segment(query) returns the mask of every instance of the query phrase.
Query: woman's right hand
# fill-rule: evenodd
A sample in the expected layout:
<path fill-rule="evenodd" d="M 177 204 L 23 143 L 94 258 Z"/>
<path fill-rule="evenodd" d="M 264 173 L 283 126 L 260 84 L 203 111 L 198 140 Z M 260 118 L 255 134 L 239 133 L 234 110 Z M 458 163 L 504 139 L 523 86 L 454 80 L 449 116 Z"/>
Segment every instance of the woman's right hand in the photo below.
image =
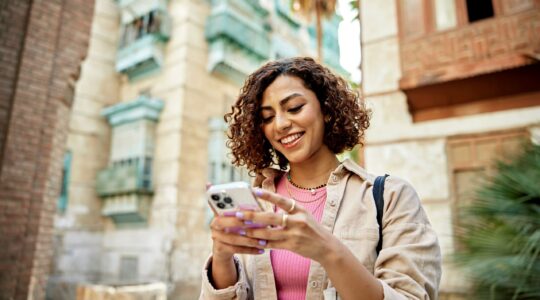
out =
<path fill-rule="evenodd" d="M 237 218 L 234 212 L 221 216 L 215 216 L 210 225 L 213 242 L 213 259 L 219 261 L 225 262 L 231 260 L 234 254 L 260 254 L 264 253 L 264 247 L 267 241 L 246 237 L 246 229 L 250 228 L 250 226 L 245 224 L 243 220 Z"/>
<path fill-rule="evenodd" d="M 261 254 L 264 252 L 263 248 L 267 241 L 261 242 L 257 239 L 246 237 L 246 230 L 249 226 L 244 223 L 245 222 L 236 216 L 234 211 L 228 215 L 222 216 L 215 216 L 210 225 L 213 242 L 212 259 L 212 281 L 215 289 L 222 289 L 233 285 L 237 282 L 239 277 L 236 266 L 233 260 L 233 255 L 237 253 L 250 254 Z"/>
<path fill-rule="evenodd" d="M 211 235 L 213 240 L 212 259 L 212 281 L 215 289 L 222 289 L 234 285 L 238 280 L 238 276 L 236 266 L 233 260 L 233 255 L 237 253 L 240 254 L 260 254 L 264 253 L 263 248 L 267 241 L 260 241 L 257 239 L 246 237 L 246 229 L 254 226 L 251 224 L 245 224 L 241 218 L 236 217 L 236 212 L 228 212 L 221 216 L 217 214 L 210 223 Z M 210 188 L 211 184 L 207 182 L 206 189 Z"/>

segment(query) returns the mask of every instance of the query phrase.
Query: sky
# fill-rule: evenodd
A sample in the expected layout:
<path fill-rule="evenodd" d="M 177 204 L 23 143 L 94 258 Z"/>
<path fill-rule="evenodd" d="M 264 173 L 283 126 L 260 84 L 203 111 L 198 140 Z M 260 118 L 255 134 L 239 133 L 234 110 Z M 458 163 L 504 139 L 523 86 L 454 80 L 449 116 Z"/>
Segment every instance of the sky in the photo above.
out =
<path fill-rule="evenodd" d="M 349 0 L 338 0 L 338 11 L 343 18 L 338 31 L 340 48 L 340 62 L 344 69 L 351 73 L 351 80 L 358 83 L 361 77 L 359 69 L 360 59 L 360 29 L 358 20 L 352 20 L 356 17 L 356 12 L 350 9 Z"/>

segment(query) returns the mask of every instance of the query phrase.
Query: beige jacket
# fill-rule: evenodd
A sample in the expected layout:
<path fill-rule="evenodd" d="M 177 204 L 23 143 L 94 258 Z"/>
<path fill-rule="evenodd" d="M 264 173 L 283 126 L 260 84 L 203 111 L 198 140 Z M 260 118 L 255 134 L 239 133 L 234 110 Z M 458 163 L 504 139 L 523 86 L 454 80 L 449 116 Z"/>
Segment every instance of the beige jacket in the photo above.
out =
<path fill-rule="evenodd" d="M 436 299 L 441 275 L 441 256 L 437 236 L 432 228 L 415 191 L 407 182 L 392 176 L 386 178 L 384 194 L 383 237 L 383 248 L 377 258 L 375 249 L 378 242 L 378 227 L 372 189 L 375 177 L 351 161 L 346 159 L 331 175 L 327 184 L 327 199 L 321 221 L 322 226 L 331 232 L 350 249 L 361 263 L 381 281 L 384 292 L 384 299 Z M 277 299 L 269 251 L 261 255 L 235 255 L 239 274 L 239 281 L 233 286 L 219 290 L 214 289 L 208 278 L 208 269 L 211 259 L 206 262 L 202 275 L 201 299 Z M 311 261 L 306 293 L 306 299 L 340 299 L 336 291 L 329 280 L 325 271 L 318 262 Z M 254 185 L 275 192 L 275 180 L 283 173 L 273 169 L 266 169 L 255 181 Z M 265 209 L 272 210 L 272 206 L 265 202 Z"/>

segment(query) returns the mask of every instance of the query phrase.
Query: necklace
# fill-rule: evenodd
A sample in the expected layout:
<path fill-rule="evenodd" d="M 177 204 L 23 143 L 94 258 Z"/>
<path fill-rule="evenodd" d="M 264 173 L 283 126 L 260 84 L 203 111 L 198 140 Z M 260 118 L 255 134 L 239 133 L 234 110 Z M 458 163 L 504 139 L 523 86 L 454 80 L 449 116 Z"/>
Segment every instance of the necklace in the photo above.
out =
<path fill-rule="evenodd" d="M 326 191 L 322 193 L 322 195 L 312 200 L 308 201 L 300 201 L 293 197 L 291 192 L 290 189 L 289 184 L 293 184 L 288 181 L 287 181 L 285 185 L 286 185 L 287 193 L 288 193 L 290 198 L 297 202 L 302 203 L 310 203 L 318 201 L 326 197 Z M 311 194 L 314 195 L 314 193 Z"/>
<path fill-rule="evenodd" d="M 287 178 L 288 182 L 294 186 L 295 187 L 303 190 L 307 190 L 311 192 L 312 195 L 315 195 L 316 191 L 316 190 L 321 188 L 326 187 L 327 184 L 325 183 L 318 186 L 317 187 L 309 188 L 302 187 L 294 183 L 291 178 L 290 172 L 287 173 Z"/>

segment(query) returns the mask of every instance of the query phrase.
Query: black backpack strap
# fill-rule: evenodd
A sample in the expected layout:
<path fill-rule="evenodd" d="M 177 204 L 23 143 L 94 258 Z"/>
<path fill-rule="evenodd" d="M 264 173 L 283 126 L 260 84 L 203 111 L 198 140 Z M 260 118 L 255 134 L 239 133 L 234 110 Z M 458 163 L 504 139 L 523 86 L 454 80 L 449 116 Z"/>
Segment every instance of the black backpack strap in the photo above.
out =
<path fill-rule="evenodd" d="M 385 179 L 390 175 L 386 174 L 383 176 L 378 176 L 375 180 L 373 188 L 373 195 L 376 207 L 377 214 L 376 216 L 379 227 L 379 241 L 377 245 L 376 249 L 377 257 L 382 248 L 382 244 L 383 238 L 382 230 L 383 226 L 382 221 L 384 205 L 384 185 Z"/>

